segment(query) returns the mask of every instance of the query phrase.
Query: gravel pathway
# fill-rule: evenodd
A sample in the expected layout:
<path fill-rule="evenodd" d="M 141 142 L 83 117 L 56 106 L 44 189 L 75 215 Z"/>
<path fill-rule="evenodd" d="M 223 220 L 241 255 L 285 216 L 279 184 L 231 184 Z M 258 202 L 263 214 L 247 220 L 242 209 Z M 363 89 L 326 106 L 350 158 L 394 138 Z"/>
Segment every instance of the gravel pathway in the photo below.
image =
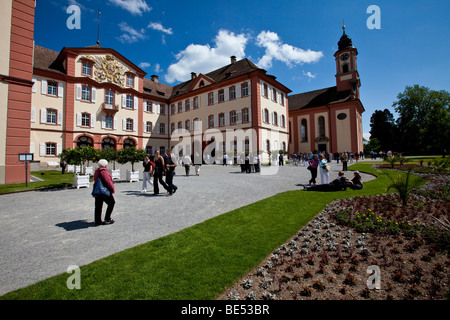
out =
<path fill-rule="evenodd" d="M 90 194 L 93 187 L 88 188 L 25 192 L 0 196 L 0 286 L 0 295 L 65 272 L 70 265 L 81 266 L 123 250 L 170 234 L 235 209 L 285 191 L 302 189 L 309 179 L 309 172 L 306 167 L 287 165 L 275 169 L 275 175 L 249 174 L 241 173 L 239 167 L 233 166 L 205 165 L 201 167 L 200 176 L 195 176 L 193 168 L 189 177 L 184 176 L 184 168 L 177 167 L 174 183 L 178 186 L 178 191 L 171 198 L 162 194 L 154 196 L 152 190 L 146 194 L 140 193 L 142 181 L 130 183 L 121 181 L 115 182 L 116 192 L 115 196 L 116 204 L 112 217 L 116 222 L 111 225 L 93 227 L 94 201 Z M 335 178 L 342 165 L 331 163 L 330 181 Z M 363 181 L 367 181 L 375 177 L 362 173 Z M 345 176 L 351 179 L 353 175 L 350 170 Z"/>

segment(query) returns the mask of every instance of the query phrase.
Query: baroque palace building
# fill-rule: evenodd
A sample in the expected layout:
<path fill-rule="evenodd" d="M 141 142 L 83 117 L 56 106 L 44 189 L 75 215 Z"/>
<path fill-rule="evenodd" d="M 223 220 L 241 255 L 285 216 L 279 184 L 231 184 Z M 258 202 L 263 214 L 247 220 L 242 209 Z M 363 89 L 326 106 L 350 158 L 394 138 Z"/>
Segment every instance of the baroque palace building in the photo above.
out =
<path fill-rule="evenodd" d="M 191 154 L 198 149 L 202 150 L 215 140 L 216 150 L 227 152 L 261 153 L 263 163 L 268 160 L 268 151 L 310 152 L 314 150 L 337 152 L 362 150 L 362 134 L 361 115 L 364 110 L 359 99 L 359 77 L 356 65 L 357 51 L 344 31 L 335 54 L 337 86 L 310 92 L 288 96 L 291 91 L 266 72 L 247 59 L 238 60 L 231 56 L 229 64 L 205 74 L 192 73 L 189 80 L 174 86 L 163 84 L 155 74 L 148 79 L 145 72 L 115 50 L 97 45 L 85 47 L 65 47 L 58 52 L 34 44 L 34 0 L 8 0 L 6 7 L 0 14 L 2 27 L 0 33 L 1 48 L 0 73 L 0 183 L 24 182 L 24 164 L 18 160 L 18 153 L 32 153 L 41 167 L 59 162 L 58 154 L 64 149 L 80 146 L 91 146 L 99 150 L 110 148 L 117 150 L 130 146 L 144 149 L 152 156 L 156 150 L 163 152 L 183 141 L 183 154 Z M 237 138 L 236 132 L 244 133 Z"/>

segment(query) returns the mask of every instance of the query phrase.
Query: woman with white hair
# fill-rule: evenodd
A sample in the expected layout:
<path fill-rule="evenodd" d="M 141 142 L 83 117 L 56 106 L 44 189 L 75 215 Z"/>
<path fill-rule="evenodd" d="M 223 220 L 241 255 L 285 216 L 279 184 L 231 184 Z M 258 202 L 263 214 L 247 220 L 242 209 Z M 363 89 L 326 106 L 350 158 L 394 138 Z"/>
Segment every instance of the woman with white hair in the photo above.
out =
<path fill-rule="evenodd" d="M 101 179 L 102 184 L 109 190 L 110 194 L 109 196 L 103 195 L 95 196 L 95 224 L 96 226 L 114 223 L 114 220 L 110 218 L 115 204 L 115 200 L 113 196 L 115 190 L 111 174 L 107 169 L 108 161 L 104 159 L 102 159 L 98 161 L 99 168 L 95 171 L 94 176 L 94 183 L 99 179 Z M 104 221 L 101 220 L 103 203 L 104 201 L 107 205 L 107 208 Z"/>

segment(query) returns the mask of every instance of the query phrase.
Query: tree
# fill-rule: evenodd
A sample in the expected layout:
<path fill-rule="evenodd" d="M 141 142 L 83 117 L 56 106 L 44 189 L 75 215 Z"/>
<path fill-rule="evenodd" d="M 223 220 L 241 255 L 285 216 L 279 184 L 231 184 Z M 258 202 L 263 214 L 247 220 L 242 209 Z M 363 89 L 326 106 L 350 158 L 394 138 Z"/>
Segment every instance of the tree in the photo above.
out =
<path fill-rule="evenodd" d="M 450 144 L 450 116 L 449 111 L 450 97 L 450 93 L 444 90 L 436 91 L 417 85 L 413 86 L 407 86 L 405 90 L 397 96 L 398 100 L 393 103 L 393 107 L 398 114 L 397 125 L 399 133 L 400 144 L 404 153 L 415 154 L 434 154 L 432 153 L 445 154 L 449 151 L 447 149 Z"/>
<path fill-rule="evenodd" d="M 100 159 L 104 159 L 108 161 L 113 163 L 113 170 L 115 170 L 115 162 L 117 161 L 118 157 L 118 155 L 115 149 L 111 148 L 107 148 L 100 151 L 99 157 Z"/>
<path fill-rule="evenodd" d="M 126 147 L 128 148 L 120 149 L 117 153 L 117 160 L 120 164 L 124 164 L 128 162 L 132 163 L 132 171 L 134 171 L 134 163 L 138 162 L 143 160 L 146 154 L 145 150 L 141 149 L 137 149 L 134 147 Z"/>
<path fill-rule="evenodd" d="M 379 144 L 379 148 L 374 151 L 384 150 L 386 151 L 396 149 L 396 146 L 394 145 L 395 137 L 395 130 L 396 128 L 393 114 L 387 109 L 382 110 L 375 110 L 370 119 L 370 128 L 371 126 L 370 135 L 370 141 L 376 138 Z"/>

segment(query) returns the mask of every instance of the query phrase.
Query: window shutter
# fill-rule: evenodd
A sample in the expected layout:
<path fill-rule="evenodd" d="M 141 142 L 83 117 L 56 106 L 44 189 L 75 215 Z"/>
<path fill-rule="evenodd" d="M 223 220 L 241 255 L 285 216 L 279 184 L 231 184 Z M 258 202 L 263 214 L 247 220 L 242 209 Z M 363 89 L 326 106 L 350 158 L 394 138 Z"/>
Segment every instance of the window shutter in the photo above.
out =
<path fill-rule="evenodd" d="M 62 111 L 57 111 L 57 124 L 60 125 L 62 124 Z"/>
<path fill-rule="evenodd" d="M 122 122 L 122 128 L 125 132 L 126 128 L 126 119 L 123 119 Z"/>
<path fill-rule="evenodd" d="M 239 110 L 237 111 L 236 112 L 236 119 L 237 117 L 236 121 L 237 119 L 236 123 L 238 124 L 242 122 L 242 112 L 243 111 Z"/>
<path fill-rule="evenodd" d="M 214 95 L 214 104 L 217 104 L 218 102 L 218 91 L 214 92 L 213 97 Z"/>
<path fill-rule="evenodd" d="M 31 115 L 30 120 L 33 124 L 36 120 L 36 109 L 33 105 L 31 108 Z"/>
<path fill-rule="evenodd" d="M 252 116 L 251 107 L 249 107 L 248 110 L 248 119 L 250 123 L 252 120 Z"/>
<path fill-rule="evenodd" d="M 105 116 L 102 116 L 101 127 L 103 130 L 106 126 L 106 121 Z M 80 126 L 81 124 L 81 113 L 80 115 Z"/>
<path fill-rule="evenodd" d="M 30 148 L 29 152 L 34 154 L 35 152 L 35 146 L 34 142 L 30 142 Z"/>
<path fill-rule="evenodd" d="M 241 96 L 241 84 L 237 84 L 236 87 L 236 98 L 240 98 Z"/>
<path fill-rule="evenodd" d="M 251 81 L 249 81 L 248 84 L 248 94 L 250 97 L 251 93 Z"/>
<path fill-rule="evenodd" d="M 43 79 L 41 82 L 41 93 L 45 95 L 47 94 L 47 80 Z"/>
<path fill-rule="evenodd" d="M 122 94 L 122 108 L 125 108 L 126 106 L 126 94 Z"/>
<path fill-rule="evenodd" d="M 214 127 L 218 127 L 218 114 L 217 114 L 215 115 L 214 116 Z"/>
<path fill-rule="evenodd" d="M 36 84 L 37 80 L 34 76 L 32 79 L 33 84 L 32 89 L 32 93 L 36 93 L 37 91 L 37 86 Z"/>
<path fill-rule="evenodd" d="M 82 90 L 81 84 L 76 84 L 76 100 L 81 100 Z"/>
<path fill-rule="evenodd" d="M 45 156 L 46 150 L 46 144 L 44 143 L 40 143 L 40 150 L 39 148 L 40 152 L 40 156 Z"/>
<path fill-rule="evenodd" d="M 228 101 L 229 99 L 229 88 L 227 87 L 228 88 L 224 88 L 224 101 Z"/>
<path fill-rule="evenodd" d="M 210 117 L 206 116 L 206 126 L 205 126 L 207 130 L 209 127 L 209 119 L 208 118 Z"/>
<path fill-rule="evenodd" d="M 92 87 L 92 91 L 91 102 L 94 102 L 95 104 L 96 100 L 96 93 L 97 89 L 94 87 Z"/>
<path fill-rule="evenodd" d="M 139 97 L 135 96 L 134 97 L 133 109 L 136 110 L 138 109 L 138 98 Z"/>
<path fill-rule="evenodd" d="M 117 130 L 117 120 L 115 117 L 113 120 L 113 129 L 116 130 Z"/>
<path fill-rule="evenodd" d="M 64 84 L 62 82 L 58 82 L 58 97 L 63 97 L 64 93 Z"/>
<path fill-rule="evenodd" d="M 56 155 L 57 155 L 61 154 L 62 150 L 62 145 L 63 144 L 59 143 L 57 145 L 57 150 Z"/>
<path fill-rule="evenodd" d="M 147 122 L 145 121 L 143 121 L 143 132 L 146 133 L 147 133 Z"/>
<path fill-rule="evenodd" d="M 91 121 L 90 126 L 92 128 L 94 128 L 95 127 L 96 117 L 95 113 L 91 114 L 90 115 L 90 123 Z"/>
<path fill-rule="evenodd" d="M 40 123 L 46 123 L 46 119 L 47 121 L 46 116 L 47 118 L 46 114 L 46 110 L 47 109 L 43 108 L 41 110 L 41 116 Z"/>
<path fill-rule="evenodd" d="M 133 130 L 134 132 L 137 131 L 136 128 L 136 121 L 137 120 L 133 119 Z"/>
<path fill-rule="evenodd" d="M 227 113 L 225 113 L 224 125 L 227 126 L 230 124 L 230 115 L 227 111 Z"/>
<path fill-rule="evenodd" d="M 147 101 L 144 100 L 143 103 L 143 107 L 144 111 L 148 111 L 147 108 Z"/>

